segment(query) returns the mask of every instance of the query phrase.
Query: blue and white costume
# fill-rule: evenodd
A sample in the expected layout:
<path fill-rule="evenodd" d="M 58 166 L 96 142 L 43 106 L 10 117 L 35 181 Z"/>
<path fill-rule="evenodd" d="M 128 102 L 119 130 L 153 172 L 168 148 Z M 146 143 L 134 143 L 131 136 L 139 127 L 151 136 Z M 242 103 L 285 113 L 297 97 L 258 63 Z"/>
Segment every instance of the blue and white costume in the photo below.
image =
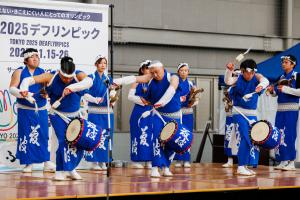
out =
<path fill-rule="evenodd" d="M 143 113 L 152 109 L 151 106 L 150 106 L 135 104 L 132 113 L 130 117 L 130 122 L 131 144 L 131 160 L 135 162 L 152 161 L 153 154 L 152 127 L 152 115 L 146 116 L 148 117 L 142 118 L 141 116 Z M 135 95 L 141 97 L 145 98 L 147 94 L 148 90 L 148 84 L 141 83 L 143 84 L 137 84 Z"/>
<path fill-rule="evenodd" d="M 58 148 L 56 152 L 56 171 L 71 171 L 75 169 L 81 160 L 83 156 L 84 151 L 68 144 L 65 137 L 68 124 L 57 114 L 54 113 L 49 115 L 51 123 L 53 127 L 58 140 Z M 69 118 L 72 119 L 79 117 L 80 101 L 85 91 L 79 92 L 74 92 L 64 97 L 60 102 L 61 104 L 55 109 L 64 115 Z M 76 76 L 74 78 L 69 84 L 65 84 L 61 79 L 59 75 L 59 71 L 50 72 L 54 75 L 46 89 L 48 93 L 50 100 L 51 105 L 62 96 L 64 89 L 68 86 L 74 83 L 78 82 Z M 75 71 L 76 75 L 81 71 Z"/>
<path fill-rule="evenodd" d="M 250 140 L 249 133 L 250 126 L 247 120 L 240 114 L 233 110 L 233 120 L 235 124 L 236 133 L 238 149 L 238 155 L 237 153 L 238 161 L 238 166 L 244 166 L 251 165 L 255 167 L 257 166 L 259 158 L 259 150 L 257 146 L 253 146 Z M 245 80 L 241 74 L 236 81 L 236 86 L 229 88 L 229 96 L 233 101 L 233 105 L 237 108 L 250 120 L 257 120 L 257 115 L 256 111 L 259 94 L 255 93 L 247 102 L 243 98 L 244 95 L 254 92 L 259 83 L 255 75 L 249 82 Z"/>
<path fill-rule="evenodd" d="M 228 112 L 226 112 L 225 130 L 224 141 L 224 152 L 227 157 L 231 157 L 236 155 L 236 142 L 235 125 L 233 119 L 232 112 L 231 110 Z"/>
<path fill-rule="evenodd" d="M 296 152 L 295 145 L 297 134 L 297 126 L 299 107 L 299 97 L 281 92 L 275 87 L 275 91 L 278 96 L 277 103 L 278 101 L 278 106 L 275 121 L 275 125 L 281 132 L 282 136 L 281 143 L 275 151 L 276 161 L 286 161 L 290 160 L 291 161 L 295 160 L 296 156 Z M 292 80 L 290 87 L 292 88 L 296 88 L 296 79 L 291 77 L 296 77 L 296 73 L 293 69 L 289 74 L 283 74 L 279 79 L 285 79 Z"/>
<path fill-rule="evenodd" d="M 34 93 L 33 97 L 36 101 L 38 108 L 37 112 L 34 104 L 29 103 L 26 99 L 22 98 L 17 98 L 18 116 L 18 144 L 17 146 L 16 157 L 20 160 L 20 164 L 24 164 L 28 165 L 34 163 L 41 163 L 50 160 L 50 153 L 48 149 L 48 142 L 49 138 L 48 127 L 48 113 L 46 108 L 46 104 L 47 100 L 41 96 L 40 90 L 43 88 L 43 84 L 35 84 L 29 87 L 29 92 Z M 24 78 L 42 74 L 44 70 L 38 67 L 35 69 L 33 74 L 30 73 L 28 67 L 21 67 L 17 69 L 22 69 L 20 80 L 20 84 Z"/>
<path fill-rule="evenodd" d="M 186 98 L 187 99 L 183 102 L 181 102 L 182 121 L 182 124 L 191 132 L 193 132 L 193 126 L 194 122 L 193 113 L 193 108 L 188 106 L 190 95 L 191 88 L 194 86 L 192 82 L 187 79 L 184 82 L 179 76 L 179 82 L 181 89 L 180 96 L 185 96 Z M 181 155 L 177 153 L 174 159 L 175 160 L 190 161 L 190 149 Z"/>
<path fill-rule="evenodd" d="M 111 106 L 109 106 L 109 112 L 108 110 L 107 101 L 108 85 L 105 84 L 106 80 L 109 80 L 110 84 L 112 81 L 110 77 L 107 77 L 104 73 L 101 78 L 97 70 L 93 73 L 88 76 L 93 79 L 93 83 L 92 87 L 88 90 L 88 94 L 89 94 L 93 97 L 98 97 L 103 98 L 102 102 L 98 104 L 90 102 L 88 104 L 88 120 L 92 122 L 97 125 L 103 129 L 100 144 L 94 151 L 89 152 L 85 152 L 85 159 L 89 162 L 108 162 L 109 140 L 109 136 L 111 137 L 111 141 L 113 141 L 114 125 L 114 115 L 113 110 Z M 110 128 L 108 122 L 108 111 L 110 116 Z"/>
<path fill-rule="evenodd" d="M 160 143 L 159 138 L 162 129 L 163 129 L 164 125 L 163 121 L 155 113 L 152 120 L 153 124 L 153 152 L 152 167 L 169 167 L 173 159 L 172 156 L 175 152 L 162 147 Z M 158 108 L 157 110 L 163 118 L 165 122 L 168 122 L 174 119 L 177 123 L 181 123 L 181 113 L 180 108 L 181 110 L 180 95 L 181 90 L 180 85 L 177 88 L 175 93 L 171 100 L 163 107 Z M 164 69 L 164 75 L 163 79 L 159 81 L 152 79 L 149 83 L 149 90 L 147 95 L 145 99 L 151 102 L 152 106 L 153 105 L 158 102 L 167 90 L 170 84 L 171 75 Z"/>

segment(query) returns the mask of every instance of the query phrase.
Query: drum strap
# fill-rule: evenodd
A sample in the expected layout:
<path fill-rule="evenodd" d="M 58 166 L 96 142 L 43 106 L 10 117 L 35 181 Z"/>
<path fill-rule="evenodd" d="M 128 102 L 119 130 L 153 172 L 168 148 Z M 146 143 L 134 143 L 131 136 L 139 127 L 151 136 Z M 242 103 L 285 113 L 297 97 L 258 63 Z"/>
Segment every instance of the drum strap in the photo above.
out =
<path fill-rule="evenodd" d="M 62 120 L 66 122 L 66 123 L 70 123 L 71 121 L 72 120 L 63 113 L 56 110 L 52 108 L 49 110 L 49 114 L 53 114 L 51 115 L 55 114 L 59 115 L 58 116 L 62 118 Z M 78 117 L 78 113 L 77 111 L 77 115 Z"/>
<path fill-rule="evenodd" d="M 17 104 L 17 108 L 19 108 L 27 110 L 31 110 L 35 111 L 38 110 L 38 111 L 42 110 L 46 110 L 47 109 L 46 106 L 41 107 L 39 108 L 35 108 L 27 106 L 21 104 Z"/>

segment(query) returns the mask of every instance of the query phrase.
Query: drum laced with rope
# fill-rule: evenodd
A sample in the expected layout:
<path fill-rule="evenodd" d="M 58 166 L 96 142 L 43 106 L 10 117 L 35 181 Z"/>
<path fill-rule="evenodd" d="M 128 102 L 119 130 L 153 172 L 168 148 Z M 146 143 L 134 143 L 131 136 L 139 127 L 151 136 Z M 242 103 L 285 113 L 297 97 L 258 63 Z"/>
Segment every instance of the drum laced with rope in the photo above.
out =
<path fill-rule="evenodd" d="M 87 120 L 83 119 L 75 118 L 69 124 L 67 128 L 66 134 L 66 138 L 67 142 L 73 146 L 75 146 L 78 148 L 88 151 L 92 151 L 96 149 L 99 145 L 101 140 L 102 134 L 102 128 L 101 128 L 95 124 Z"/>
<path fill-rule="evenodd" d="M 162 145 L 169 149 L 173 150 L 177 153 L 179 154 L 183 154 L 190 149 L 193 141 L 193 133 L 191 132 L 181 124 L 176 122 L 177 121 L 171 121 L 167 123 L 166 123 L 160 134 L 160 141 Z"/>
<path fill-rule="evenodd" d="M 272 125 L 269 121 L 265 120 L 260 120 L 252 124 L 252 128 L 250 130 L 250 137 L 253 143 L 266 149 L 273 149 L 280 145 L 281 139 L 282 136 L 280 131 L 277 127 L 273 126 Z"/>

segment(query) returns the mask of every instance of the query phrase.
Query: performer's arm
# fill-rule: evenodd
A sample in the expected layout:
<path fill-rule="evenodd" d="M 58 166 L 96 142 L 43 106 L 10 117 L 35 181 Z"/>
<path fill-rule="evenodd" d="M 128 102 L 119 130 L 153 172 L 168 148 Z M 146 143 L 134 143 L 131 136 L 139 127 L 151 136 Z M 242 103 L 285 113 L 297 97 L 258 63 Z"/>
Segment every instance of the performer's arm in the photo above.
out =
<path fill-rule="evenodd" d="M 90 88 L 93 84 L 93 80 L 89 77 L 83 72 L 81 72 L 77 74 L 76 77 L 77 78 L 79 82 L 75 83 L 72 84 L 66 87 L 65 90 L 71 90 L 69 91 L 73 92 L 77 92 Z M 65 91 L 64 92 L 65 95 L 68 95 L 68 93 L 65 93 Z"/>
<path fill-rule="evenodd" d="M 286 86 L 278 86 L 278 90 L 282 92 L 283 93 L 284 93 L 300 97 L 300 87 L 299 89 L 293 88 Z"/>
<path fill-rule="evenodd" d="M 139 96 L 135 95 L 136 91 L 136 88 L 138 84 L 137 83 L 133 83 L 131 86 L 131 87 L 128 94 L 128 100 L 129 100 L 135 103 L 136 104 L 143 106 L 145 105 Z"/>
<path fill-rule="evenodd" d="M 17 88 L 20 82 L 20 76 L 22 71 L 23 70 L 19 69 L 15 71 L 14 72 L 12 75 L 9 88 L 9 92 L 14 96 L 18 98 L 22 98 L 24 97 L 20 94 L 20 90 Z"/>
<path fill-rule="evenodd" d="M 154 107 L 162 107 L 169 103 L 173 97 L 176 92 L 176 90 L 179 84 L 179 80 L 178 76 L 174 75 L 172 77 L 171 76 L 170 85 L 164 94 L 160 99 L 159 101 L 154 104 Z"/>
<path fill-rule="evenodd" d="M 232 85 L 237 81 L 238 77 L 234 77 L 233 74 L 234 68 L 234 64 L 232 63 L 228 63 L 226 67 L 226 69 L 224 77 L 224 82 L 228 85 Z"/>
<path fill-rule="evenodd" d="M 87 93 L 85 94 L 84 95 L 84 99 L 89 102 L 93 103 L 98 104 L 102 102 L 103 102 L 103 98 L 99 97 L 94 97 L 91 95 Z"/>
<path fill-rule="evenodd" d="M 44 73 L 36 76 L 24 78 L 22 82 L 21 83 L 20 88 L 20 92 L 22 96 L 26 97 L 28 94 L 29 86 L 34 85 L 32 84 L 43 83 L 49 83 L 53 76 L 53 74 L 49 73 Z"/>
<path fill-rule="evenodd" d="M 147 75 L 135 76 L 126 76 L 121 78 L 113 79 L 113 82 L 118 85 L 129 85 L 135 83 L 147 83 L 151 80 L 152 76 L 151 74 L 145 74 Z"/>
<path fill-rule="evenodd" d="M 259 92 L 262 90 L 268 87 L 269 83 L 268 79 L 266 78 L 262 75 L 257 73 L 258 74 L 255 74 L 256 77 L 260 83 L 258 84 L 256 88 L 258 89 L 256 90 L 261 90 L 259 91 L 255 91 L 258 92 Z"/>

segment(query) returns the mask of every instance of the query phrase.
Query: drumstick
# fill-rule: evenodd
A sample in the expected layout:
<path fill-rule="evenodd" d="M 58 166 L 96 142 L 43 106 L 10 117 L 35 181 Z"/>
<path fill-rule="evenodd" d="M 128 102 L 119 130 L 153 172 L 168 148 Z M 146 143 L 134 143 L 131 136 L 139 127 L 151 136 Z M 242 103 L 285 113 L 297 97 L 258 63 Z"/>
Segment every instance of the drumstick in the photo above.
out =
<path fill-rule="evenodd" d="M 251 99 L 253 95 L 257 93 L 258 92 L 253 92 L 251 93 L 245 94 L 243 97 L 244 102 L 245 101 L 249 101 L 250 97 Z"/>
<path fill-rule="evenodd" d="M 240 114 L 247 120 L 250 125 L 251 125 L 256 122 L 255 120 L 251 120 L 246 116 L 237 108 L 235 107 L 237 106 L 232 106 L 232 108 L 238 112 Z"/>
<path fill-rule="evenodd" d="M 239 62 L 244 59 L 245 55 L 249 53 L 252 47 L 250 46 L 245 52 L 238 55 L 235 59 L 238 63 Z"/>
<path fill-rule="evenodd" d="M 60 98 L 53 103 L 51 107 L 55 109 L 60 106 L 61 103 L 60 102 L 63 98 L 65 96 L 61 96 Z"/>

